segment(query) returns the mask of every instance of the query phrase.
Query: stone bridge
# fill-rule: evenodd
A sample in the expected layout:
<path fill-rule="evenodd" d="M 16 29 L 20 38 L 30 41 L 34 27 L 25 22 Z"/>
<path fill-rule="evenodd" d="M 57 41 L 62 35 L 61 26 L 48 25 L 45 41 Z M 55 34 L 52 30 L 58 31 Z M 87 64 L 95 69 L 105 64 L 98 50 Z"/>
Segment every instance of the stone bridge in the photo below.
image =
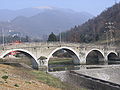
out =
<path fill-rule="evenodd" d="M 59 50 L 62 50 L 60 49 L 67 51 L 71 55 L 74 60 L 73 60 L 75 64 L 86 64 L 87 62 L 87 58 L 89 57 L 90 53 L 94 51 L 98 56 L 99 60 L 106 62 L 107 62 L 110 55 L 117 56 L 118 56 L 117 48 L 115 47 L 107 47 L 104 45 L 96 45 L 88 44 L 72 43 L 53 42 L 49 43 L 42 42 L 40 43 L 29 43 L 13 44 L 11 45 L 7 44 L 3 46 L 4 45 L 0 45 L 0 58 L 3 58 L 11 52 L 16 51 L 23 53 L 25 53 L 27 55 L 32 57 L 33 58 L 32 63 L 32 67 L 35 68 L 39 68 L 41 66 L 48 66 L 48 62 L 51 56 Z M 47 57 L 43 60 L 40 60 L 40 57 Z"/>

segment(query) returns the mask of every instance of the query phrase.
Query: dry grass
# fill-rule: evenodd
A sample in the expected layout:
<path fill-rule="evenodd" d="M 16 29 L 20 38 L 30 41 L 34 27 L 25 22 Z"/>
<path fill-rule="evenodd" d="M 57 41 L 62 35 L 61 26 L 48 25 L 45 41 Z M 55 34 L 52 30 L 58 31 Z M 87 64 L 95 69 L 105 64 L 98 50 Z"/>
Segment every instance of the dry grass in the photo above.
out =
<path fill-rule="evenodd" d="M 21 68 L 20 66 L 20 68 L 7 65 L 0 64 L 0 90 L 17 90 L 15 89 L 20 90 L 59 90 L 61 89 L 51 87 L 51 86 L 46 85 L 48 84 L 44 84 L 38 81 L 34 76 L 35 75 L 29 74 L 30 73 L 28 72 L 32 70 Z M 5 80 L 1 78 L 3 77 L 1 76 L 5 76 L 6 75 L 9 77 L 6 79 L 6 83 Z"/>

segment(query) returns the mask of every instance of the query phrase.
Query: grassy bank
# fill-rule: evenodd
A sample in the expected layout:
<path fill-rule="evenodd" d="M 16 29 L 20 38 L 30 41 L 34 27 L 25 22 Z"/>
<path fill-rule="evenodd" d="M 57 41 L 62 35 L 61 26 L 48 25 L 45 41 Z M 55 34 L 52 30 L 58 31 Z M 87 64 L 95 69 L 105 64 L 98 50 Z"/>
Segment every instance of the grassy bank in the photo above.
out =
<path fill-rule="evenodd" d="M 54 77 L 49 74 L 42 71 L 38 71 L 34 70 L 35 71 L 31 71 L 31 75 L 32 74 L 41 82 L 53 87 L 57 88 L 61 88 L 63 90 L 88 90 L 86 88 L 82 88 L 71 85 L 68 84 L 60 81 L 59 79 Z"/>
<path fill-rule="evenodd" d="M 13 66 L 10 65 L 0 64 L 0 90 L 61 90 L 61 88 L 55 88 L 51 85 L 52 86 L 42 83 L 43 82 L 39 80 L 30 72 L 34 72 L 34 70 L 25 68 L 19 66 L 15 66 L 11 65 Z M 39 74 L 42 75 L 44 74 Z"/>
<path fill-rule="evenodd" d="M 52 86 L 58 88 L 63 88 L 61 89 L 65 88 L 65 85 L 58 79 L 52 76 L 47 73 L 42 71 L 38 71 L 34 70 L 35 71 L 31 71 L 31 75 L 32 73 L 40 82 L 50 85 L 48 86 Z"/>
<path fill-rule="evenodd" d="M 67 83 L 62 82 L 57 78 L 56 78 L 49 74 L 45 72 L 41 71 L 34 70 L 21 67 L 22 66 L 14 66 L 1 64 L 0 67 L 1 81 L 7 81 L 7 83 L 3 83 L 2 86 L 2 88 L 6 88 L 1 90 L 4 90 L 9 89 L 11 89 L 5 86 L 7 85 L 12 88 L 15 88 L 15 89 L 12 90 L 16 90 L 16 88 L 19 90 L 26 90 L 26 88 L 30 88 L 30 90 L 35 90 L 31 88 L 36 88 L 40 90 L 62 90 L 60 89 L 65 90 L 87 90 L 83 88 L 82 88 L 67 84 Z M 3 80 L 5 78 L 3 77 L 4 75 L 6 79 L 6 75 L 8 76 L 7 79 L 8 80 Z M 47 89 L 42 89 L 42 88 L 46 88 Z"/>
<path fill-rule="evenodd" d="M 71 58 L 51 58 L 49 61 L 49 65 L 62 65 L 60 64 L 65 65 L 73 65 L 73 59 Z"/>

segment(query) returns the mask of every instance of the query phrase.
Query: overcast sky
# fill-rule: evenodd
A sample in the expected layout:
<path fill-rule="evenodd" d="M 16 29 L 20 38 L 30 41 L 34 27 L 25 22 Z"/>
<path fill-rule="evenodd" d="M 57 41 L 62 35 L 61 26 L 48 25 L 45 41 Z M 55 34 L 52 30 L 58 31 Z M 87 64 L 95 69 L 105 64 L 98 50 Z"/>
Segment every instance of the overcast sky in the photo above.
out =
<path fill-rule="evenodd" d="M 81 12 L 83 11 L 88 12 L 94 15 L 98 15 L 100 13 L 105 9 L 115 4 L 115 1 L 118 2 L 120 1 L 120 0 L 4 0 L 0 0 L 0 9 L 11 9 L 13 10 L 26 8 L 35 7 L 49 7 L 47 6 L 52 7 L 65 8 L 70 9 Z"/>

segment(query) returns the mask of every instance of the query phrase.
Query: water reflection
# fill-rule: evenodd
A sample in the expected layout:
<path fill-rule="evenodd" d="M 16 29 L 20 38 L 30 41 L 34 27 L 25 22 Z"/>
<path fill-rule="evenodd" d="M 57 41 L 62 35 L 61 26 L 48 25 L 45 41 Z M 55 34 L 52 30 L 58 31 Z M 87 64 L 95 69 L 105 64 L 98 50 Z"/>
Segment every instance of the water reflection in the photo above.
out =
<path fill-rule="evenodd" d="M 57 71 L 61 71 L 74 70 L 87 69 L 95 69 L 102 68 L 107 65 L 118 64 L 120 64 L 120 60 L 115 61 L 117 60 L 115 60 L 111 60 L 113 61 L 103 62 L 101 63 L 100 61 L 99 64 L 90 64 L 82 65 L 68 64 L 64 63 L 66 64 L 61 63 L 63 64 L 57 64 L 59 63 L 55 64 L 49 64 L 48 69 L 48 71 L 52 72 Z M 92 61 L 93 61 L 93 60 L 92 59 Z"/>
<path fill-rule="evenodd" d="M 80 68 L 80 66 L 72 65 L 49 65 L 49 71 L 60 71 L 73 70 L 79 70 Z"/>

